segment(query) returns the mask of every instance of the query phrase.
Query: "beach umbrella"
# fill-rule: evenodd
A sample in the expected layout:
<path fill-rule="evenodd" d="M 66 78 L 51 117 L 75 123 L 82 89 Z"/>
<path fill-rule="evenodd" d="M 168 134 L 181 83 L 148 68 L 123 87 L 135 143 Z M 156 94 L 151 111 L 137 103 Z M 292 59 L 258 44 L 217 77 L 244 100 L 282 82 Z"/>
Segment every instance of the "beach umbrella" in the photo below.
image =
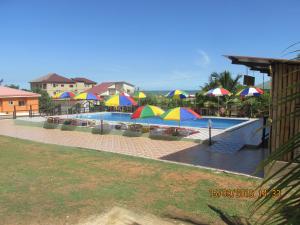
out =
<path fill-rule="evenodd" d="M 158 116 L 162 115 L 165 111 L 160 108 L 156 106 L 151 105 L 147 105 L 145 106 L 141 106 L 132 114 L 131 119 L 146 118 Z"/>
<path fill-rule="evenodd" d="M 123 92 L 119 94 L 123 96 L 131 97 L 128 93 L 124 92 Z"/>
<path fill-rule="evenodd" d="M 57 94 L 53 96 L 53 98 L 58 99 L 63 99 L 72 98 L 76 95 L 72 92 L 66 91 L 68 92 L 57 93 Z"/>
<path fill-rule="evenodd" d="M 146 94 L 144 92 L 138 91 L 139 92 L 134 93 L 134 98 L 141 99 L 146 98 Z"/>
<path fill-rule="evenodd" d="M 182 107 L 175 107 L 177 108 L 170 109 L 160 116 L 162 119 L 167 120 L 174 120 L 179 122 L 179 126 L 180 125 L 180 121 L 193 120 L 201 118 L 201 116 L 192 110 L 188 108 Z"/>
<path fill-rule="evenodd" d="M 90 92 L 83 92 L 79 94 L 74 97 L 75 100 L 91 100 L 100 101 L 100 97 L 99 97 L 96 95 Z"/>
<path fill-rule="evenodd" d="M 188 94 L 186 92 L 179 90 L 175 90 L 171 91 L 164 96 L 168 98 L 179 99 L 183 99 L 188 97 Z"/>
<path fill-rule="evenodd" d="M 212 89 L 205 93 L 205 95 L 210 96 L 218 97 L 220 96 L 231 95 L 231 93 L 227 90 L 223 88 L 215 88 L 213 89 Z"/>
<path fill-rule="evenodd" d="M 130 97 L 129 97 L 122 95 L 115 95 L 111 97 L 105 102 L 106 107 L 107 106 L 116 106 L 114 107 L 121 106 L 135 106 L 138 104 Z"/>
<path fill-rule="evenodd" d="M 218 113 L 219 111 L 219 97 L 222 96 L 231 95 L 231 93 L 227 90 L 223 88 L 215 88 L 213 89 L 212 89 L 205 93 L 206 96 L 210 96 L 217 97 L 218 99 Z"/>
<path fill-rule="evenodd" d="M 237 95 L 243 97 L 257 97 L 264 93 L 260 88 L 254 87 L 249 87 L 247 88 L 246 88 L 238 92 Z M 250 101 L 250 115 L 252 118 L 252 104 Z"/>
<path fill-rule="evenodd" d="M 260 88 L 254 87 L 249 87 L 247 88 L 246 88 L 237 93 L 237 95 L 244 97 L 259 96 L 264 93 Z"/>
<path fill-rule="evenodd" d="M 100 97 L 91 92 L 83 92 L 81 93 L 80 93 L 73 98 L 76 100 L 85 100 L 87 101 L 83 103 L 83 105 L 88 102 L 90 108 L 90 102 L 88 101 L 99 101 L 101 100 Z"/>

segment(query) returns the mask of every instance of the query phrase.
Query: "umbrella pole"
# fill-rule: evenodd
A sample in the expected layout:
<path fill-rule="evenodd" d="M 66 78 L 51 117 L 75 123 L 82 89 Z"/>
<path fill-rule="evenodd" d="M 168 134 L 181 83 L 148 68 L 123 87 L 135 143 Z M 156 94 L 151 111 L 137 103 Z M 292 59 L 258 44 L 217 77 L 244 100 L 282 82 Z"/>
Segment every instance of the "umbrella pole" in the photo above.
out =
<path fill-rule="evenodd" d="M 252 118 L 252 103 L 250 101 L 250 118 Z"/>
<path fill-rule="evenodd" d="M 218 98 L 218 115 L 220 115 L 219 100 L 219 95 Z"/>

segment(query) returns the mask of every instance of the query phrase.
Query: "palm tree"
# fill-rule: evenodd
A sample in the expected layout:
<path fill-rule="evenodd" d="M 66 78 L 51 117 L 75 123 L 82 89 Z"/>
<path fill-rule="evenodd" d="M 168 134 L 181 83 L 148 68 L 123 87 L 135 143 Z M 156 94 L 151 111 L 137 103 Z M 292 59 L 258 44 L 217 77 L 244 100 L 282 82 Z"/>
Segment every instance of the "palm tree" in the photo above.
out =
<path fill-rule="evenodd" d="M 201 87 L 203 91 L 207 91 L 214 88 L 220 87 L 220 86 L 232 92 L 236 92 L 240 84 L 239 81 L 242 76 L 243 75 L 237 75 L 234 79 L 230 72 L 225 70 L 224 72 L 219 73 L 215 72 L 210 75 L 208 83 L 205 83 L 205 85 Z"/>

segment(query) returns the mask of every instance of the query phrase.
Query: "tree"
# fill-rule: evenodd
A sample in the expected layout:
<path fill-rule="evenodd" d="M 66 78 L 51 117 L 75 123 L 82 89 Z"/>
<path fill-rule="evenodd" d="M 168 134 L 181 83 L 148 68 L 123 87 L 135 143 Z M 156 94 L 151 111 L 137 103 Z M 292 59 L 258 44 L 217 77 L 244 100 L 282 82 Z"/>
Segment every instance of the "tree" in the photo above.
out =
<path fill-rule="evenodd" d="M 55 105 L 53 101 L 46 91 L 38 88 L 34 89 L 32 91 L 41 95 L 39 98 L 39 109 L 40 113 L 43 113 L 48 114 L 52 112 L 55 107 Z"/>
<path fill-rule="evenodd" d="M 228 114 L 228 108 L 229 104 L 231 104 L 236 97 L 235 94 L 242 86 L 239 81 L 242 76 L 243 75 L 238 75 L 234 78 L 230 72 L 225 70 L 224 72 L 219 73 L 215 72 L 210 75 L 209 80 L 208 82 L 204 84 L 205 85 L 201 87 L 201 91 L 196 96 L 196 105 L 199 107 L 203 107 L 213 109 L 215 105 L 217 107 L 218 98 L 213 97 L 209 97 L 204 95 L 208 90 L 219 87 L 222 87 L 230 91 L 230 92 L 234 94 L 230 96 L 220 97 L 219 100 L 220 106 L 224 106 L 225 108 L 225 114 Z"/>
<path fill-rule="evenodd" d="M 215 72 L 210 75 L 208 84 L 207 82 L 205 85 L 201 87 L 203 91 L 207 91 L 214 88 L 221 87 L 222 87 L 234 93 L 236 92 L 240 84 L 239 81 L 242 76 L 243 75 L 237 75 L 234 79 L 230 72 L 225 70 L 224 72 L 218 73 Z"/>
<path fill-rule="evenodd" d="M 20 89 L 19 85 L 11 84 L 9 85 L 4 85 L 7 87 L 15 89 Z"/>

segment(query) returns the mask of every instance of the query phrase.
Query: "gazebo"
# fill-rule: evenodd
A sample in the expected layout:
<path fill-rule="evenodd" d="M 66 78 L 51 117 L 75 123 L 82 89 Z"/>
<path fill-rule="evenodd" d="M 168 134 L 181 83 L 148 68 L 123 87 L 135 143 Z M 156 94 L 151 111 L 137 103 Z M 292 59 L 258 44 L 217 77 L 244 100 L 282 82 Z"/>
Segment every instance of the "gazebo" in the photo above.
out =
<path fill-rule="evenodd" d="M 300 119 L 294 114 L 300 107 L 300 97 L 291 100 L 286 103 L 280 102 L 283 98 L 289 99 L 287 98 L 292 94 L 300 94 L 300 61 L 298 60 L 279 59 L 271 58 L 265 58 L 244 56 L 224 55 L 232 61 L 232 64 L 244 65 L 250 68 L 250 70 L 258 71 L 266 74 L 271 77 L 271 99 L 272 97 L 270 112 L 271 121 L 277 121 L 272 124 L 270 135 L 269 148 L 271 152 L 275 151 L 279 146 L 284 143 L 297 133 L 300 132 Z M 285 161 L 289 161 L 300 154 L 300 148 L 298 148 L 293 152 L 285 156 L 282 160 Z"/>

